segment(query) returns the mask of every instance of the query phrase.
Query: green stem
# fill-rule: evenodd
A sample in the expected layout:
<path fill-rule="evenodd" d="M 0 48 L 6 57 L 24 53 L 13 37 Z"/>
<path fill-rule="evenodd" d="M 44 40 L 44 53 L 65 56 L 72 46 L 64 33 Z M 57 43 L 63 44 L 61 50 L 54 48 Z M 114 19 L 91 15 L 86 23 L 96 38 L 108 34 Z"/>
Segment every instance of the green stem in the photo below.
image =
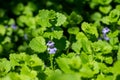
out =
<path fill-rule="evenodd" d="M 50 54 L 50 62 L 51 66 L 50 66 L 52 70 L 54 70 L 53 61 L 54 54 Z"/>
<path fill-rule="evenodd" d="M 71 46 L 71 41 L 72 35 L 70 34 L 69 40 L 70 44 L 66 51 L 67 55 L 69 52 L 69 50 Z"/>

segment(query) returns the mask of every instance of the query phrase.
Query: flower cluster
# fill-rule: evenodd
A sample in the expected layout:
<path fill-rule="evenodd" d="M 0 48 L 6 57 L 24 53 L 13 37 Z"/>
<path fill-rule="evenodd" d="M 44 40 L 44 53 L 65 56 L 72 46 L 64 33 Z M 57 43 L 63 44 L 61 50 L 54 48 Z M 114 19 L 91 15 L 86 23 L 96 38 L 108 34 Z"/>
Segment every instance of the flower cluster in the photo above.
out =
<path fill-rule="evenodd" d="M 49 47 L 47 49 L 49 54 L 55 54 L 57 50 L 57 49 L 54 45 L 55 43 L 51 41 L 48 41 L 47 46 Z"/>
<path fill-rule="evenodd" d="M 109 39 L 106 34 L 111 30 L 107 27 L 105 27 L 105 29 L 104 27 L 102 31 L 103 35 L 103 39 L 107 41 L 109 40 Z"/>

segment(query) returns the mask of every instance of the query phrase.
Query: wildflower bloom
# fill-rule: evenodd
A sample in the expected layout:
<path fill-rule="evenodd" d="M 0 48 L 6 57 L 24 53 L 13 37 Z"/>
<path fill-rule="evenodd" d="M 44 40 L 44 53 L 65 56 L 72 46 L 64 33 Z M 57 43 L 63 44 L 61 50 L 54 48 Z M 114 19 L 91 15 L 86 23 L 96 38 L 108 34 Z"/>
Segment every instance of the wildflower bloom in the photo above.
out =
<path fill-rule="evenodd" d="M 11 25 L 12 29 L 16 30 L 17 28 L 18 27 L 14 24 Z"/>
<path fill-rule="evenodd" d="M 49 48 L 47 49 L 49 54 L 55 54 L 57 50 L 58 49 L 54 47 L 52 48 L 47 47 Z"/>
<path fill-rule="evenodd" d="M 103 27 L 102 33 L 105 34 L 109 32 L 111 30 L 107 27 L 105 27 L 104 29 Z"/>
<path fill-rule="evenodd" d="M 104 40 L 109 41 L 109 39 L 106 35 L 106 37 L 104 37 Z"/>
<path fill-rule="evenodd" d="M 48 46 L 47 50 L 49 54 L 55 54 L 57 50 L 57 48 L 53 45 L 56 44 L 52 41 L 48 41 L 47 46 Z"/>
<path fill-rule="evenodd" d="M 105 27 L 105 29 L 104 27 L 102 31 L 103 35 L 103 39 L 107 41 L 109 41 L 109 36 L 108 38 L 106 34 L 111 30 L 107 27 Z"/>
<path fill-rule="evenodd" d="M 47 46 L 51 48 L 55 47 L 54 46 L 54 42 L 50 41 L 48 41 Z"/>

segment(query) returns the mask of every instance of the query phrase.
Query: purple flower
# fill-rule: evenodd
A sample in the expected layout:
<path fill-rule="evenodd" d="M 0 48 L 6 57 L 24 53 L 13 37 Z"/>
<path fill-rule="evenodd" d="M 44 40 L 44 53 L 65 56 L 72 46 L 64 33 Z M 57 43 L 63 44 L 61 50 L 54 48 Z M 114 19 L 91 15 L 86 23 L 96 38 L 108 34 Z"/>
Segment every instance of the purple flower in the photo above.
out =
<path fill-rule="evenodd" d="M 108 27 L 105 27 L 105 29 L 104 27 L 102 31 L 103 35 L 103 39 L 107 41 L 109 41 L 109 37 L 106 36 L 107 34 L 110 30 Z"/>
<path fill-rule="evenodd" d="M 48 41 L 47 46 L 51 48 L 55 47 L 54 46 L 54 42 L 50 41 Z"/>
<path fill-rule="evenodd" d="M 17 28 L 18 27 L 14 24 L 11 25 L 12 29 L 16 30 Z"/>
<path fill-rule="evenodd" d="M 53 47 L 55 48 L 49 48 L 47 49 L 49 54 L 55 54 L 57 50 L 57 48 Z"/>
<path fill-rule="evenodd" d="M 47 50 L 49 54 L 55 54 L 57 50 L 57 48 L 53 45 L 56 44 L 52 41 L 48 41 L 47 46 L 48 46 Z"/>
<path fill-rule="evenodd" d="M 108 37 L 104 37 L 104 40 L 109 41 L 110 39 Z"/>
<path fill-rule="evenodd" d="M 111 30 L 107 27 L 105 27 L 104 29 L 103 27 L 102 33 L 105 34 L 109 32 Z"/>

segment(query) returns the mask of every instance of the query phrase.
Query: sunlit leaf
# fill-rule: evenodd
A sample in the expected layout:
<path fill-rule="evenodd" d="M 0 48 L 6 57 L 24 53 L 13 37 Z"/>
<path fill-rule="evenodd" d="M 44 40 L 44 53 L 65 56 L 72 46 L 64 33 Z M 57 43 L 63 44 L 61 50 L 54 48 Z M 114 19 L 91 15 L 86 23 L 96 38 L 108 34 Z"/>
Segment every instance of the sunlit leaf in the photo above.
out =
<path fill-rule="evenodd" d="M 36 37 L 31 40 L 29 44 L 30 48 L 36 52 L 40 52 L 40 53 L 45 51 L 46 50 L 46 46 L 45 39 L 41 36 L 37 37 Z"/>

